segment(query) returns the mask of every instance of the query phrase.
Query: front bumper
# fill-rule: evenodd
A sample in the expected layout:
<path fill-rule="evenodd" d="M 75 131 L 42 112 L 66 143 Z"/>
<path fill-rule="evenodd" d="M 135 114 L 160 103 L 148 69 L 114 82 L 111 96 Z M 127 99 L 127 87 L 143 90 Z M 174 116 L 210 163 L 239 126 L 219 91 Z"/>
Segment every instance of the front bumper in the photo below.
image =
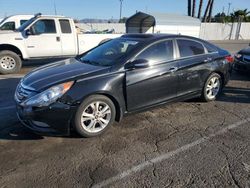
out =
<path fill-rule="evenodd" d="M 245 62 L 240 60 L 235 59 L 234 65 L 234 69 L 238 71 L 246 72 L 250 72 L 250 63 L 249 62 Z"/>
<path fill-rule="evenodd" d="M 76 107 L 65 104 L 58 102 L 55 103 L 47 107 L 38 108 L 36 107 L 24 107 L 20 106 L 17 102 L 16 109 L 17 107 L 17 115 L 21 123 L 28 128 L 35 132 L 39 134 L 48 135 L 70 135 L 71 121 L 76 111 Z"/>

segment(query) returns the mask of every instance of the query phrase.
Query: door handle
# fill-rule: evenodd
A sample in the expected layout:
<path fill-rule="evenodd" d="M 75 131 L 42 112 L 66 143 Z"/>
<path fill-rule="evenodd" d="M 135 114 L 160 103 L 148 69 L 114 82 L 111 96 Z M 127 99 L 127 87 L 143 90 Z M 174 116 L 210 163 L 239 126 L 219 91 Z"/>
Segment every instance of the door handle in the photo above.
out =
<path fill-rule="evenodd" d="M 168 70 L 171 72 L 174 72 L 178 70 L 178 68 L 176 67 L 172 67 Z"/>
<path fill-rule="evenodd" d="M 60 37 L 56 37 L 56 41 L 59 42 L 60 42 Z"/>
<path fill-rule="evenodd" d="M 205 63 L 213 61 L 211 60 L 213 59 L 209 57 L 203 61 L 205 62 Z"/>

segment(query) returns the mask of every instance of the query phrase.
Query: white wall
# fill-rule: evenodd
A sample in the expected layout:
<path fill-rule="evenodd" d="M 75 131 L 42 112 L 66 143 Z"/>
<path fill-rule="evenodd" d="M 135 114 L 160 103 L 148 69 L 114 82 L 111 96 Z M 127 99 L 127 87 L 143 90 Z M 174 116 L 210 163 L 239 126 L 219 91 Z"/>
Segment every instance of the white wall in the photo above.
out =
<path fill-rule="evenodd" d="M 176 34 L 181 33 L 185 35 L 189 35 L 199 37 L 206 40 L 230 40 L 228 39 L 235 40 L 239 39 L 242 40 L 249 40 L 250 38 L 250 23 L 242 23 L 239 35 L 239 38 L 237 38 L 237 23 L 234 24 L 230 23 L 225 24 L 221 23 L 202 23 L 200 28 L 200 32 L 197 26 L 188 27 L 190 26 L 157 26 L 155 29 L 155 33 L 157 33 L 157 31 L 161 31 L 161 33 L 174 33 Z M 111 29 L 115 29 L 116 34 L 117 33 L 125 33 L 126 31 L 125 24 L 119 23 L 96 23 L 94 24 L 77 24 L 79 27 L 85 30 L 91 30 L 91 25 L 93 29 L 100 30 Z M 147 32 L 152 33 L 152 29 L 151 29 Z"/>
<path fill-rule="evenodd" d="M 238 23 L 225 23 L 227 24 L 219 23 L 202 23 L 201 26 L 200 38 L 207 40 L 230 40 L 228 39 L 235 40 L 246 40 L 250 39 L 250 23 L 242 23 L 241 26 L 239 35 L 238 37 L 237 31 L 237 27 L 239 27 Z"/>
<path fill-rule="evenodd" d="M 163 33 L 176 34 L 189 35 L 187 36 L 199 37 L 200 31 L 200 27 L 198 26 L 184 26 L 178 25 L 174 26 L 168 25 L 170 26 L 162 25 L 157 25 L 154 30 L 154 33 Z M 146 33 L 152 33 L 152 30 L 150 30 Z"/>
<path fill-rule="evenodd" d="M 121 23 L 91 23 L 93 24 L 89 23 L 88 24 L 82 23 L 77 23 L 76 25 L 85 31 L 89 31 L 94 30 L 102 31 L 108 29 L 114 29 L 115 31 L 115 33 L 125 33 L 126 31 L 125 24 Z"/>

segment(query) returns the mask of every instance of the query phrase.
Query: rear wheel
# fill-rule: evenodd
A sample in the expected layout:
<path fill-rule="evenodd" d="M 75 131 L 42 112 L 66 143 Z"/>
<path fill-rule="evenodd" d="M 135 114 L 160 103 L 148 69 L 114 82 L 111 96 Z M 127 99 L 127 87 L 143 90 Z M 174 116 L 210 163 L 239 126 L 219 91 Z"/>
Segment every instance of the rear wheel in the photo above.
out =
<path fill-rule="evenodd" d="M 83 101 L 83 102 L 78 109 L 75 118 L 75 123 L 74 121 L 76 131 L 82 136 L 85 137 L 93 137 L 101 134 L 105 131 L 106 131 L 109 126 L 113 124 L 115 117 L 116 112 L 115 107 L 112 101 L 108 98 L 104 96 L 100 95 L 93 95 Z"/>
<path fill-rule="evenodd" d="M 204 85 L 201 97 L 203 101 L 209 102 L 210 101 L 214 101 L 220 93 L 222 88 L 222 80 L 220 75 L 216 73 L 212 73 L 208 78 Z"/>
<path fill-rule="evenodd" d="M 11 51 L 5 50 L 0 52 L 0 74 L 10 74 L 19 72 L 21 68 L 22 64 L 21 58 L 15 53 Z"/>

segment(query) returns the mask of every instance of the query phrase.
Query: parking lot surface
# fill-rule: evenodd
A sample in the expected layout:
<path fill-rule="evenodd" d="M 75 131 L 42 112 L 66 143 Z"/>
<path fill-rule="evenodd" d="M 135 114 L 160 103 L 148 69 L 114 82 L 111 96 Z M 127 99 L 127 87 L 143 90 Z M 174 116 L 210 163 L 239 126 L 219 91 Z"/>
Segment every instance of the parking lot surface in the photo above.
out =
<path fill-rule="evenodd" d="M 232 78 L 217 101 L 208 103 L 203 103 L 196 99 L 163 106 L 141 113 L 125 117 L 122 122 L 111 127 L 104 135 L 94 138 L 80 138 L 74 133 L 69 137 L 53 137 L 36 135 L 25 128 L 19 123 L 16 117 L 13 97 L 15 88 L 23 74 L 35 67 L 26 65 L 21 73 L 16 75 L 0 76 L 0 187 L 7 187 L 250 187 L 250 75 L 233 73 Z"/>

